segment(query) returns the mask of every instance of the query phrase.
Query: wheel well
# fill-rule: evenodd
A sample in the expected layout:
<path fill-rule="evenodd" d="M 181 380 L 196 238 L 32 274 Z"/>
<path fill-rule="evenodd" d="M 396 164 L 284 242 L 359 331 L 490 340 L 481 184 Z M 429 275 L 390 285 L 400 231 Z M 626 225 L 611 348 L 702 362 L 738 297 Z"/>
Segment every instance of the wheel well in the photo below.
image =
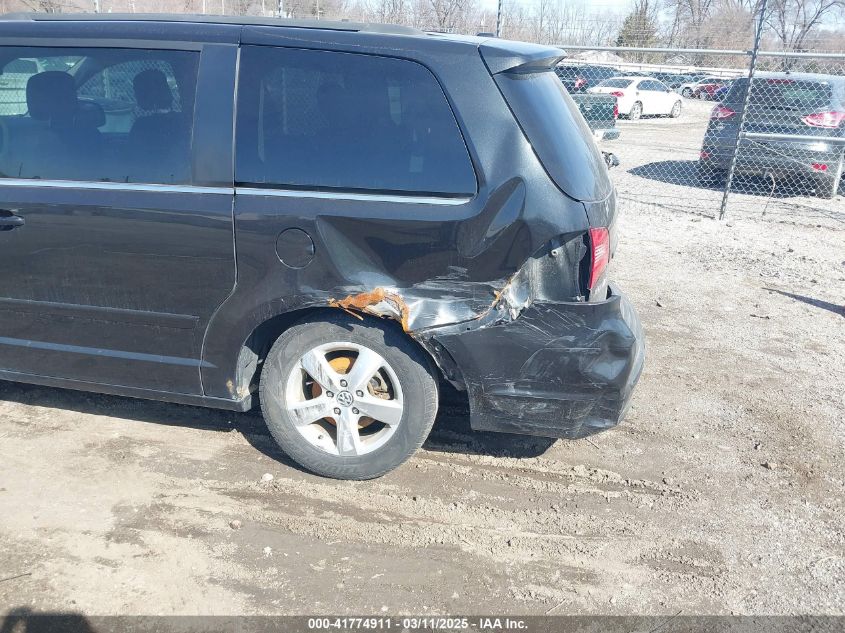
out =
<path fill-rule="evenodd" d="M 281 334 L 294 324 L 306 318 L 317 320 L 321 314 L 337 314 L 337 309 L 320 307 L 296 310 L 272 317 L 257 326 L 247 338 L 240 351 L 237 364 L 236 381 L 237 392 L 242 394 L 256 393 L 264 361 L 272 346 Z M 418 340 L 404 332 L 400 324 L 393 320 L 355 313 L 355 316 L 367 321 L 374 322 L 393 328 L 402 333 L 421 349 L 431 361 L 439 381 L 444 381 L 444 374 L 437 357 Z"/>

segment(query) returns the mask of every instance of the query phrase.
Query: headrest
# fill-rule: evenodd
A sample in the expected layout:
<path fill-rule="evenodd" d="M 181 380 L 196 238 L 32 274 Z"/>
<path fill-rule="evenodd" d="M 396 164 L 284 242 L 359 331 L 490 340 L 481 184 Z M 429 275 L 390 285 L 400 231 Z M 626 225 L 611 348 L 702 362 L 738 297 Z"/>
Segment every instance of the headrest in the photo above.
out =
<path fill-rule="evenodd" d="M 28 81 L 26 91 L 28 111 L 32 119 L 47 121 L 64 118 L 69 119 L 75 115 L 77 106 L 77 97 L 73 77 L 67 73 L 59 71 L 47 71 L 32 76 Z"/>
<path fill-rule="evenodd" d="M 142 72 L 135 76 L 133 83 L 136 101 L 141 110 L 170 110 L 173 105 L 173 95 L 164 73 L 156 69 L 151 69 Z"/>
<path fill-rule="evenodd" d="M 102 106 L 96 102 L 83 100 L 78 102 L 78 107 L 75 121 L 77 126 L 89 128 L 99 128 L 106 124 L 106 117 L 105 112 Z"/>

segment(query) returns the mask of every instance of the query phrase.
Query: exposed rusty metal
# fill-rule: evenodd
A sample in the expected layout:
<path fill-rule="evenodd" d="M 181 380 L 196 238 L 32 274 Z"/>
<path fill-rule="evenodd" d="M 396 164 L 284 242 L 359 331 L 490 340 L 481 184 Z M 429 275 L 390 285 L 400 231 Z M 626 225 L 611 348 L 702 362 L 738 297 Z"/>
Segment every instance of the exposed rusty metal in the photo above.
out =
<path fill-rule="evenodd" d="M 347 296 L 343 299 L 329 299 L 328 304 L 332 307 L 343 309 L 347 311 L 358 311 L 382 317 L 387 316 L 393 318 L 398 317 L 404 331 L 409 331 L 410 309 L 403 298 L 398 294 L 379 287 L 369 291 Z M 377 305 L 385 303 L 394 309 L 394 313 L 376 309 Z"/>

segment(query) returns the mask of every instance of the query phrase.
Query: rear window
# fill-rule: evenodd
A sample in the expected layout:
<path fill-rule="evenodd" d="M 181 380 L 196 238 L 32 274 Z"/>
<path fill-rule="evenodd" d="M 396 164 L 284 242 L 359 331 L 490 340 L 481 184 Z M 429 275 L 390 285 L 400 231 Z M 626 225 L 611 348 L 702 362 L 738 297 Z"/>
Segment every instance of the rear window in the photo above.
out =
<path fill-rule="evenodd" d="M 428 69 L 417 63 L 399 59 L 347 53 L 244 46 L 241 57 L 238 96 L 236 182 L 255 186 L 306 189 L 329 189 L 462 196 L 473 195 L 477 188 L 475 174 L 459 127 L 439 83 Z"/>
<path fill-rule="evenodd" d="M 575 199 L 587 201 L 604 200 L 612 190 L 606 166 L 594 141 L 590 130 L 574 102 L 552 71 L 538 73 L 514 74 L 503 73 L 495 76 L 497 83 L 546 170 L 561 190 Z"/>
<path fill-rule="evenodd" d="M 598 86 L 599 87 L 622 88 L 626 88 L 632 84 L 634 80 L 616 78 L 612 78 L 601 82 Z"/>
<path fill-rule="evenodd" d="M 802 80 L 794 80 L 786 78 L 754 78 L 749 102 L 753 105 L 790 110 L 811 110 L 823 107 L 828 107 L 831 103 L 833 96 L 831 85 L 827 83 Z M 743 102 L 748 82 L 747 78 L 734 81 L 725 101 L 738 104 Z"/>

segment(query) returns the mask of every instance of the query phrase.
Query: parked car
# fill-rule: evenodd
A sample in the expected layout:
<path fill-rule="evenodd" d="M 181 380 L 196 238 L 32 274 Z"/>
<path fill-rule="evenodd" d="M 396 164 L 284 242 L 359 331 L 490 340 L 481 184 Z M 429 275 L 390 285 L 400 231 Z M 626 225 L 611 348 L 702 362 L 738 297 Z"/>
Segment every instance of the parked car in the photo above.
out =
<path fill-rule="evenodd" d="M 726 79 L 709 79 L 700 82 L 694 87 L 692 97 L 704 100 L 715 100 L 718 91 L 729 86 L 730 80 Z"/>
<path fill-rule="evenodd" d="M 654 78 L 659 80 L 673 90 L 680 88 L 685 83 L 696 80 L 691 75 L 663 72 L 653 73 Z"/>
<path fill-rule="evenodd" d="M 674 118 L 680 116 L 682 108 L 681 98 L 663 83 L 655 79 L 632 76 L 610 78 L 587 92 L 599 94 L 609 94 L 617 98 L 619 112 L 634 121 L 644 115 L 657 115 L 670 116 Z"/>
<path fill-rule="evenodd" d="M 732 86 L 734 80 L 727 80 L 721 87 L 717 88 L 712 97 L 714 101 L 719 101 L 723 100 Z"/>
<path fill-rule="evenodd" d="M 621 133 L 615 123 L 619 115 L 617 99 L 611 95 L 578 93 L 571 96 L 593 134 L 597 140 L 616 140 Z"/>
<path fill-rule="evenodd" d="M 598 84 L 602 81 L 619 73 L 617 69 L 605 66 L 589 65 L 561 64 L 556 67 L 555 71 L 563 84 L 570 93 L 573 94 L 584 92 L 588 89 Z"/>
<path fill-rule="evenodd" d="M 578 109 L 554 73 L 561 49 L 490 39 L 427 34 L 410 28 L 338 22 L 238 18 L 40 14 L 0 18 L 0 66 L 73 54 L 80 60 L 70 71 L 35 71 L 26 82 L 27 114 L 0 117 L 4 137 L 0 156 L 0 379 L 243 411 L 259 402 L 271 434 L 288 456 L 315 473 L 345 479 L 376 478 L 402 463 L 424 442 L 435 419 L 443 385 L 466 392 L 473 429 L 555 437 L 582 437 L 616 425 L 623 418 L 644 360 L 643 332 L 633 308 L 608 277 L 617 238 L 615 196 L 605 163 Z M 133 88 L 128 132 L 108 126 L 99 88 L 107 75 Z"/>
<path fill-rule="evenodd" d="M 700 83 L 712 80 L 718 79 L 717 77 L 713 77 L 697 75 L 692 75 L 689 81 L 682 84 L 678 90 L 683 97 L 688 98 L 692 98 L 696 88 Z"/>
<path fill-rule="evenodd" d="M 833 198 L 841 184 L 845 151 L 845 77 L 819 74 L 791 73 L 761 73 L 755 75 L 745 122 L 745 131 L 752 134 L 770 134 L 772 138 L 741 139 L 737 155 L 736 169 L 738 173 L 755 174 L 769 174 L 777 178 L 808 178 L 815 186 L 817 195 L 824 198 Z M 713 109 L 703 143 L 698 164 L 699 179 L 703 184 L 724 183 L 732 156 L 741 110 L 748 84 L 747 77 L 736 79 L 722 102 Z"/>

